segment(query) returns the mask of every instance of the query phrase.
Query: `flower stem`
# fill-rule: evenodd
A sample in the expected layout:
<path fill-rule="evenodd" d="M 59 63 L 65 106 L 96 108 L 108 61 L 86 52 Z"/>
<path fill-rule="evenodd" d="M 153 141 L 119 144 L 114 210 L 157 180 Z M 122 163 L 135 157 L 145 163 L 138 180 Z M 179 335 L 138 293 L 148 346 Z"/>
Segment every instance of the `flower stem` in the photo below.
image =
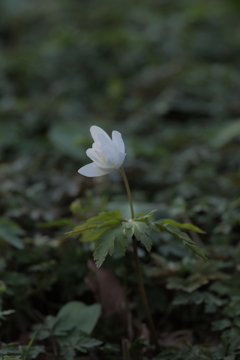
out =
<path fill-rule="evenodd" d="M 129 204 L 130 204 L 131 214 L 132 219 L 134 218 L 134 214 L 132 198 L 130 189 L 128 181 L 125 173 L 122 167 L 119 168 L 119 169 L 123 178 L 125 185 L 127 193 Z"/>
<path fill-rule="evenodd" d="M 159 349 L 158 338 L 157 332 L 154 325 L 150 311 L 147 299 L 141 271 L 140 263 L 138 255 L 137 246 L 137 240 L 135 236 L 132 237 L 133 251 L 135 262 L 136 271 L 138 282 L 139 290 L 142 302 L 148 322 L 150 330 L 152 334 L 153 339 L 157 349 Z M 130 189 L 128 181 L 125 173 L 122 167 L 119 168 L 119 169 L 122 175 L 125 185 L 131 210 L 131 214 L 133 220 L 134 214 L 132 198 Z"/>

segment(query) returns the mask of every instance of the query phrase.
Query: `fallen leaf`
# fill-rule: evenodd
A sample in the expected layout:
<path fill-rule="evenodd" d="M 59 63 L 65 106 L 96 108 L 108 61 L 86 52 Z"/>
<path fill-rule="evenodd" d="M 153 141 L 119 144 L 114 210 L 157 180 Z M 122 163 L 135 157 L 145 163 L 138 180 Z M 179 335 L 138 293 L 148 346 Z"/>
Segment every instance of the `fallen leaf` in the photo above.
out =
<path fill-rule="evenodd" d="M 106 317 L 110 316 L 114 314 L 118 314 L 121 318 L 125 320 L 127 316 L 127 310 L 126 303 L 127 305 L 124 289 L 117 278 L 108 270 L 103 267 L 97 268 L 95 264 L 92 260 L 88 260 L 88 266 L 91 271 L 85 279 L 85 281 L 94 294 L 96 299 L 102 306 L 103 312 Z"/>

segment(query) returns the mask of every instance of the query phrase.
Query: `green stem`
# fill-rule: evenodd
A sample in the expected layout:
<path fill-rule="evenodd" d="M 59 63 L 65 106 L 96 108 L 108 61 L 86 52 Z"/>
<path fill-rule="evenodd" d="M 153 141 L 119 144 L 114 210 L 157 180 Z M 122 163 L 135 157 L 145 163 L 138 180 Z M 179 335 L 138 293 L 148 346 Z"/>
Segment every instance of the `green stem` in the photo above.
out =
<path fill-rule="evenodd" d="M 140 295 L 145 312 L 152 335 L 154 341 L 157 349 L 159 349 L 158 338 L 157 332 L 154 325 L 150 311 L 147 299 L 141 271 L 140 263 L 138 255 L 137 246 L 137 240 L 135 236 L 132 237 L 133 251 L 135 261 L 136 271 L 138 282 Z M 122 175 L 125 185 L 131 210 L 131 215 L 133 220 L 134 218 L 134 214 L 132 198 L 130 189 L 128 181 L 125 173 L 122 167 L 120 167 L 120 171 Z"/>
<path fill-rule="evenodd" d="M 132 198 L 130 189 L 128 181 L 125 173 L 122 167 L 119 168 L 119 169 L 123 178 L 125 185 L 127 193 L 128 199 L 130 206 L 132 219 L 134 218 L 134 214 Z"/>

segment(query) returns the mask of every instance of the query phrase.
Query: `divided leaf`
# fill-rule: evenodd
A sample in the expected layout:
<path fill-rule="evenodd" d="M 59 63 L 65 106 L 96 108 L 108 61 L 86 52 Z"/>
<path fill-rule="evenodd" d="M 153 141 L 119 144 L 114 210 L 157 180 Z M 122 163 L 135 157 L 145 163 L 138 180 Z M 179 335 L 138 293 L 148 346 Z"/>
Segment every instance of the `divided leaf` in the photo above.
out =
<path fill-rule="evenodd" d="M 156 225 L 162 225 L 169 224 L 177 227 L 180 228 L 188 230 L 193 231 L 200 233 L 205 233 L 205 232 L 196 226 L 192 224 L 188 223 L 184 223 L 182 224 L 174 220 L 170 219 L 162 219 L 158 221 L 157 220 Z"/>
<path fill-rule="evenodd" d="M 152 219 L 152 215 L 158 210 L 153 210 L 147 213 L 139 213 L 135 216 L 134 220 L 141 221 L 143 220 L 144 221 L 147 219 Z"/>
<path fill-rule="evenodd" d="M 225 305 L 228 300 L 227 299 L 223 299 L 212 294 L 212 293 L 205 291 L 195 291 L 193 290 L 192 292 L 188 291 L 184 293 L 179 293 L 179 295 L 174 299 L 173 304 L 174 306 L 185 305 L 189 305 L 196 304 L 194 305 L 204 304 L 204 312 L 207 313 L 215 313 L 224 305 Z M 185 288 L 184 291 L 186 291 Z"/>
<path fill-rule="evenodd" d="M 171 223 L 165 221 L 167 221 L 168 220 L 159 221 L 155 222 L 155 224 L 160 230 L 165 231 L 169 233 L 181 241 L 190 252 L 197 255 L 202 258 L 206 260 L 207 259 L 203 252 L 202 251 L 190 238 L 187 234 L 178 229 L 179 225 L 178 226 L 172 225 L 176 221 L 171 220 Z M 188 224 L 183 224 L 181 225 L 188 226 L 188 230 L 190 230 L 190 226 L 191 226 L 191 230 L 193 230 L 194 225 Z M 200 231 L 201 233 L 201 230 L 196 227 L 198 229 L 198 233 Z"/>
<path fill-rule="evenodd" d="M 208 260 L 207 258 L 202 251 L 198 246 L 194 244 L 184 243 L 184 244 L 189 251 L 189 252 L 193 254 L 197 254 L 200 257 L 206 260 Z"/>
<path fill-rule="evenodd" d="M 64 305 L 59 311 L 56 317 L 51 316 L 47 316 L 43 325 L 39 332 L 37 334 L 37 338 L 40 340 L 46 339 L 54 335 L 60 347 L 60 352 L 65 359 L 73 360 L 76 355 L 76 350 L 84 352 L 101 344 L 101 341 L 91 338 L 90 336 L 99 319 L 101 312 L 101 307 L 99 304 L 87 305 L 79 301 L 71 301 Z"/>
<path fill-rule="evenodd" d="M 82 234 L 81 241 L 91 241 L 95 240 L 107 230 L 121 224 L 122 220 L 122 215 L 121 210 L 117 209 L 117 210 L 106 212 L 101 212 L 98 216 L 91 218 L 85 222 L 85 223 L 75 227 L 71 232 L 67 233 L 68 236 L 70 236 L 78 234 Z"/>
<path fill-rule="evenodd" d="M 194 243 L 187 234 L 181 231 L 175 226 L 171 224 L 167 223 L 165 224 L 161 224 L 158 222 L 155 223 L 159 229 L 167 232 L 174 236 L 176 238 L 182 241 L 182 242 L 186 242 L 191 244 L 195 244 Z"/>
<path fill-rule="evenodd" d="M 135 236 L 137 240 L 143 244 L 148 252 L 151 252 L 152 242 L 150 235 L 151 230 L 156 231 L 158 229 L 165 231 L 182 241 L 189 251 L 194 253 L 203 258 L 206 259 L 202 251 L 195 244 L 186 233 L 182 232 L 179 228 L 183 228 L 191 231 L 204 232 L 200 229 L 192 224 L 182 224 L 170 219 L 165 219 L 154 222 L 152 220 L 152 216 L 155 210 L 152 211 L 145 214 L 143 213 L 138 214 L 135 218 L 128 221 L 123 219 L 122 216 L 121 210 L 116 210 L 112 211 L 99 213 L 101 214 L 88 220 L 85 223 L 75 227 L 72 231 L 68 233 L 68 236 L 79 234 L 81 234 L 81 241 L 91 241 L 96 240 L 94 247 L 94 257 L 97 267 L 100 267 L 108 254 L 111 256 L 116 248 L 119 253 L 124 254 L 126 250 L 128 240 Z"/>
<path fill-rule="evenodd" d="M 143 221 L 132 220 L 121 222 L 121 226 L 119 223 L 115 223 L 112 228 L 106 230 L 100 234 L 95 243 L 94 252 L 94 259 L 96 262 L 96 266 L 100 267 L 108 254 L 111 255 L 113 254 L 115 247 L 119 253 L 124 254 L 126 250 L 127 244 L 133 235 L 144 245 L 146 249 L 150 252 L 152 244 L 150 236 L 150 226 Z M 151 217 L 152 211 L 145 216 L 141 217 L 141 219 L 146 220 Z"/>
<path fill-rule="evenodd" d="M 123 233 L 123 225 L 118 225 L 120 226 L 116 226 L 112 229 L 107 230 L 96 240 L 94 248 L 94 259 L 96 262 L 97 267 L 100 267 L 108 254 L 111 255 L 113 254 L 115 247 L 119 253 L 124 254 L 126 250 L 128 236 Z"/>
<path fill-rule="evenodd" d="M 128 222 L 123 225 L 125 229 L 124 228 L 124 232 L 127 236 L 132 237 L 134 234 L 138 241 L 139 241 L 144 245 L 148 252 L 150 252 L 151 251 L 152 243 L 150 236 L 150 229 L 148 225 L 145 222 L 133 220 Z"/>

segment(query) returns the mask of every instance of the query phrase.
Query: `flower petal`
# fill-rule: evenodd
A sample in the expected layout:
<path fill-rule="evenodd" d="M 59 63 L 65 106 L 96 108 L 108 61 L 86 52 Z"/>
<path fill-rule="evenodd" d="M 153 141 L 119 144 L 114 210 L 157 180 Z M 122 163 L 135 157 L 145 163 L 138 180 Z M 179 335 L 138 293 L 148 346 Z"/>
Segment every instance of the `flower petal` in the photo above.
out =
<path fill-rule="evenodd" d="M 113 170 L 105 170 L 107 171 L 98 168 L 94 163 L 90 163 L 90 164 L 84 166 L 79 169 L 78 172 L 79 173 L 85 176 L 90 177 L 96 177 L 100 176 L 105 175 L 111 172 Z"/>
<path fill-rule="evenodd" d="M 114 143 L 113 142 L 109 136 L 105 136 L 104 134 L 99 134 L 98 138 L 102 145 L 102 147 L 106 147 L 105 146 L 111 149 L 111 151 L 114 151 L 115 149 Z"/>
<path fill-rule="evenodd" d="M 95 126 L 91 126 L 90 131 L 93 138 L 94 142 L 91 148 L 87 150 L 87 156 L 94 162 L 80 168 L 78 171 L 81 174 L 88 177 L 95 177 L 105 175 L 120 167 L 125 159 L 125 146 L 121 134 L 117 131 L 112 131 L 112 140 L 105 131 L 98 126 L 94 125 Z"/>
<path fill-rule="evenodd" d="M 121 133 L 117 131 L 113 131 L 112 134 L 112 140 L 114 144 L 117 148 L 119 152 L 124 153 L 125 151 L 125 147 L 122 137 Z"/>
<path fill-rule="evenodd" d="M 92 148 L 95 150 L 101 150 L 102 146 L 102 144 L 98 141 L 99 142 L 95 142 L 92 144 Z"/>
<path fill-rule="evenodd" d="M 123 163 L 125 159 L 126 155 L 126 153 L 119 152 L 118 155 L 118 167 L 122 167 L 121 166 Z"/>
<path fill-rule="evenodd" d="M 106 162 L 100 151 L 99 151 L 91 148 L 86 151 L 87 156 L 94 162 L 96 166 L 104 170 L 105 170 L 106 167 L 107 169 Z"/>
<path fill-rule="evenodd" d="M 91 126 L 90 130 L 92 137 L 95 142 L 99 142 L 99 135 L 104 135 L 111 140 L 107 133 L 102 129 L 99 127 L 95 125 L 93 126 Z"/>
<path fill-rule="evenodd" d="M 102 149 L 102 153 L 104 158 L 106 159 L 106 163 L 109 168 L 118 168 L 118 154 L 115 149 L 111 148 L 107 146 L 104 146 Z"/>

